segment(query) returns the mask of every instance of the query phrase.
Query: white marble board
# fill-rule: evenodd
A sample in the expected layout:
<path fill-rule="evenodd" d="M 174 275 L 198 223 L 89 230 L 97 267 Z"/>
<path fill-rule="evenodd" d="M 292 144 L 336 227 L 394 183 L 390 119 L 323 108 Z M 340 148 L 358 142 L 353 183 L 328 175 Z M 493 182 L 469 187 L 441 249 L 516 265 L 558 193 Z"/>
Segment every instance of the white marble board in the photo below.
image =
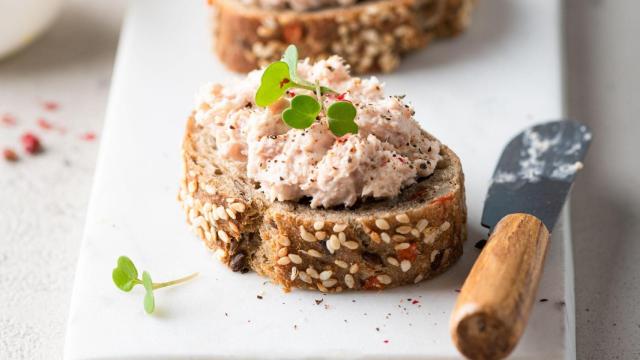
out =
<path fill-rule="evenodd" d="M 124 24 L 72 300 L 65 350 L 65 359 L 267 358 L 272 359 L 350 358 L 367 359 L 448 359 L 460 357 L 449 339 L 448 318 L 459 288 L 478 252 L 472 245 L 487 234 L 478 224 L 488 181 L 503 145 L 518 131 L 535 122 L 560 118 L 564 114 L 560 1 L 520 0 L 479 0 L 471 29 L 459 39 L 434 44 L 428 51 L 412 54 L 395 74 L 383 76 L 390 94 L 406 94 L 423 126 L 460 154 L 466 175 L 469 216 L 469 237 L 462 260 L 444 275 L 422 284 L 383 292 L 330 295 L 300 291 L 286 293 L 254 274 L 234 274 L 219 264 L 189 230 L 176 199 L 180 171 L 179 150 L 185 120 L 190 111 L 194 93 L 203 82 L 234 79 L 210 53 L 208 17 L 203 0 L 134 0 Z M 538 296 L 549 301 L 536 303 L 525 336 L 513 354 L 516 359 L 574 359 L 573 267 L 566 210 L 555 230 Z M 126 254 L 160 281 L 198 271 L 202 274 L 195 280 L 180 287 L 160 290 L 156 292 L 157 310 L 151 317 L 143 312 L 141 288 L 124 294 L 111 283 L 111 271 L 119 255 Z"/>

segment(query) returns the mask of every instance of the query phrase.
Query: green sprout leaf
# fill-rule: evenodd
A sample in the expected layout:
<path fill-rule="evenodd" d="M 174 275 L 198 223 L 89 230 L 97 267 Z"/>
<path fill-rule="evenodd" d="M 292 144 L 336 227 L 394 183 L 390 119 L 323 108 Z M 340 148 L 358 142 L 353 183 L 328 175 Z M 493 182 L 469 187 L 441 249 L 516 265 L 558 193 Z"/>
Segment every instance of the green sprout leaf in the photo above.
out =
<path fill-rule="evenodd" d="M 265 69 L 261 79 L 261 84 L 257 91 L 255 98 L 256 104 L 259 106 L 268 106 L 272 104 L 282 97 L 287 89 L 294 85 L 290 77 L 289 71 L 289 67 L 286 62 L 279 61 L 271 64 Z"/>
<path fill-rule="evenodd" d="M 356 115 L 356 108 L 351 102 L 345 101 L 339 101 L 330 105 L 327 111 L 328 121 L 330 130 L 337 136 L 342 136 L 348 133 L 352 133 L 356 134 L 358 131 L 358 127 L 354 120 Z"/>
<path fill-rule="evenodd" d="M 155 302 L 153 290 L 183 283 L 193 278 L 199 274 L 195 273 L 179 279 L 161 283 L 153 283 L 150 275 L 146 270 L 142 274 L 142 279 L 138 279 L 138 271 L 132 261 L 127 256 L 122 256 L 118 258 L 117 267 L 113 269 L 112 274 L 113 281 L 118 288 L 124 291 L 129 292 L 136 285 L 141 285 L 145 288 L 144 307 L 145 311 L 150 314 L 155 310 Z"/>
<path fill-rule="evenodd" d="M 288 65 L 290 80 L 291 78 L 294 82 L 298 82 L 302 83 L 299 78 L 297 72 L 298 56 L 298 52 L 296 46 L 292 44 L 288 46 L 283 55 L 283 61 Z"/>
<path fill-rule="evenodd" d="M 154 298 L 153 289 L 154 289 L 152 280 L 148 272 L 144 271 L 142 275 L 142 282 L 144 287 L 146 291 L 144 299 L 144 307 L 145 311 L 149 314 L 153 313 L 155 306 L 155 302 Z"/>
<path fill-rule="evenodd" d="M 288 108 L 283 112 L 282 117 L 283 121 L 289 126 L 296 129 L 306 129 L 314 122 L 321 109 L 321 105 L 314 97 L 307 95 L 296 95 L 293 99 L 289 108 Z"/>
<path fill-rule="evenodd" d="M 125 256 L 120 256 L 117 261 L 117 267 L 113 269 L 112 274 L 112 278 L 117 287 L 123 291 L 128 292 L 138 283 L 138 272 L 134 264 L 129 258 Z"/>

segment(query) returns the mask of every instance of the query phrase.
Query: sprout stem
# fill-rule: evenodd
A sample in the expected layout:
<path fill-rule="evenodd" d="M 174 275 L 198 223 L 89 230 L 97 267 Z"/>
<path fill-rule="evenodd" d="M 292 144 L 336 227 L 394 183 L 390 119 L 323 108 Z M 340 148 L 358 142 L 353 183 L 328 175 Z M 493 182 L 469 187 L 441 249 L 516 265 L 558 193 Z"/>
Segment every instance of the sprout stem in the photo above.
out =
<path fill-rule="evenodd" d="M 292 82 L 292 87 L 295 87 L 304 89 L 309 90 L 313 92 L 316 92 L 317 86 L 312 85 L 308 85 L 293 81 Z M 337 93 L 335 91 L 329 88 L 324 86 L 319 86 L 321 94 Z"/>
<path fill-rule="evenodd" d="M 295 82 L 294 81 L 294 85 L 292 86 L 302 88 L 307 90 L 314 91 L 315 93 L 315 88 L 314 86 L 310 86 L 303 84 Z"/>
<path fill-rule="evenodd" d="M 153 286 L 153 290 L 158 289 L 166 287 L 183 283 L 190 280 L 198 275 L 199 273 L 198 274 L 197 272 L 182 278 L 166 282 L 158 283 L 154 283 Z"/>

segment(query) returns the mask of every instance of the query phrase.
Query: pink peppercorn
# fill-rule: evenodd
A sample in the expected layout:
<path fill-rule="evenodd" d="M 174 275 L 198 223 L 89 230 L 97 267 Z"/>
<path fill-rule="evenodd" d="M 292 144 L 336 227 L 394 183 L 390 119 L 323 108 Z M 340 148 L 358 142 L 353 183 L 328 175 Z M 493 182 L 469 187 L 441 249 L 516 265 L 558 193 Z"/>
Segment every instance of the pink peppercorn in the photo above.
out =
<path fill-rule="evenodd" d="M 42 151 L 42 149 L 40 141 L 38 137 L 31 133 L 26 133 L 22 135 L 21 139 L 20 139 L 24 149 L 27 153 L 32 154 L 36 154 Z"/>

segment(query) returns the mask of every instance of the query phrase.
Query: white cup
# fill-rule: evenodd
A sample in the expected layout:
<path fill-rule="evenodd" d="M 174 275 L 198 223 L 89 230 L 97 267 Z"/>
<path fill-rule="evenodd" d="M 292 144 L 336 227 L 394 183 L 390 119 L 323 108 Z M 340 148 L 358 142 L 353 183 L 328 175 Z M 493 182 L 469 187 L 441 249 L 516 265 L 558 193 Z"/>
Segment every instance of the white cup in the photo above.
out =
<path fill-rule="evenodd" d="M 0 0 L 0 58 L 4 57 L 29 44 L 48 28 L 59 13 L 63 0 Z"/>

